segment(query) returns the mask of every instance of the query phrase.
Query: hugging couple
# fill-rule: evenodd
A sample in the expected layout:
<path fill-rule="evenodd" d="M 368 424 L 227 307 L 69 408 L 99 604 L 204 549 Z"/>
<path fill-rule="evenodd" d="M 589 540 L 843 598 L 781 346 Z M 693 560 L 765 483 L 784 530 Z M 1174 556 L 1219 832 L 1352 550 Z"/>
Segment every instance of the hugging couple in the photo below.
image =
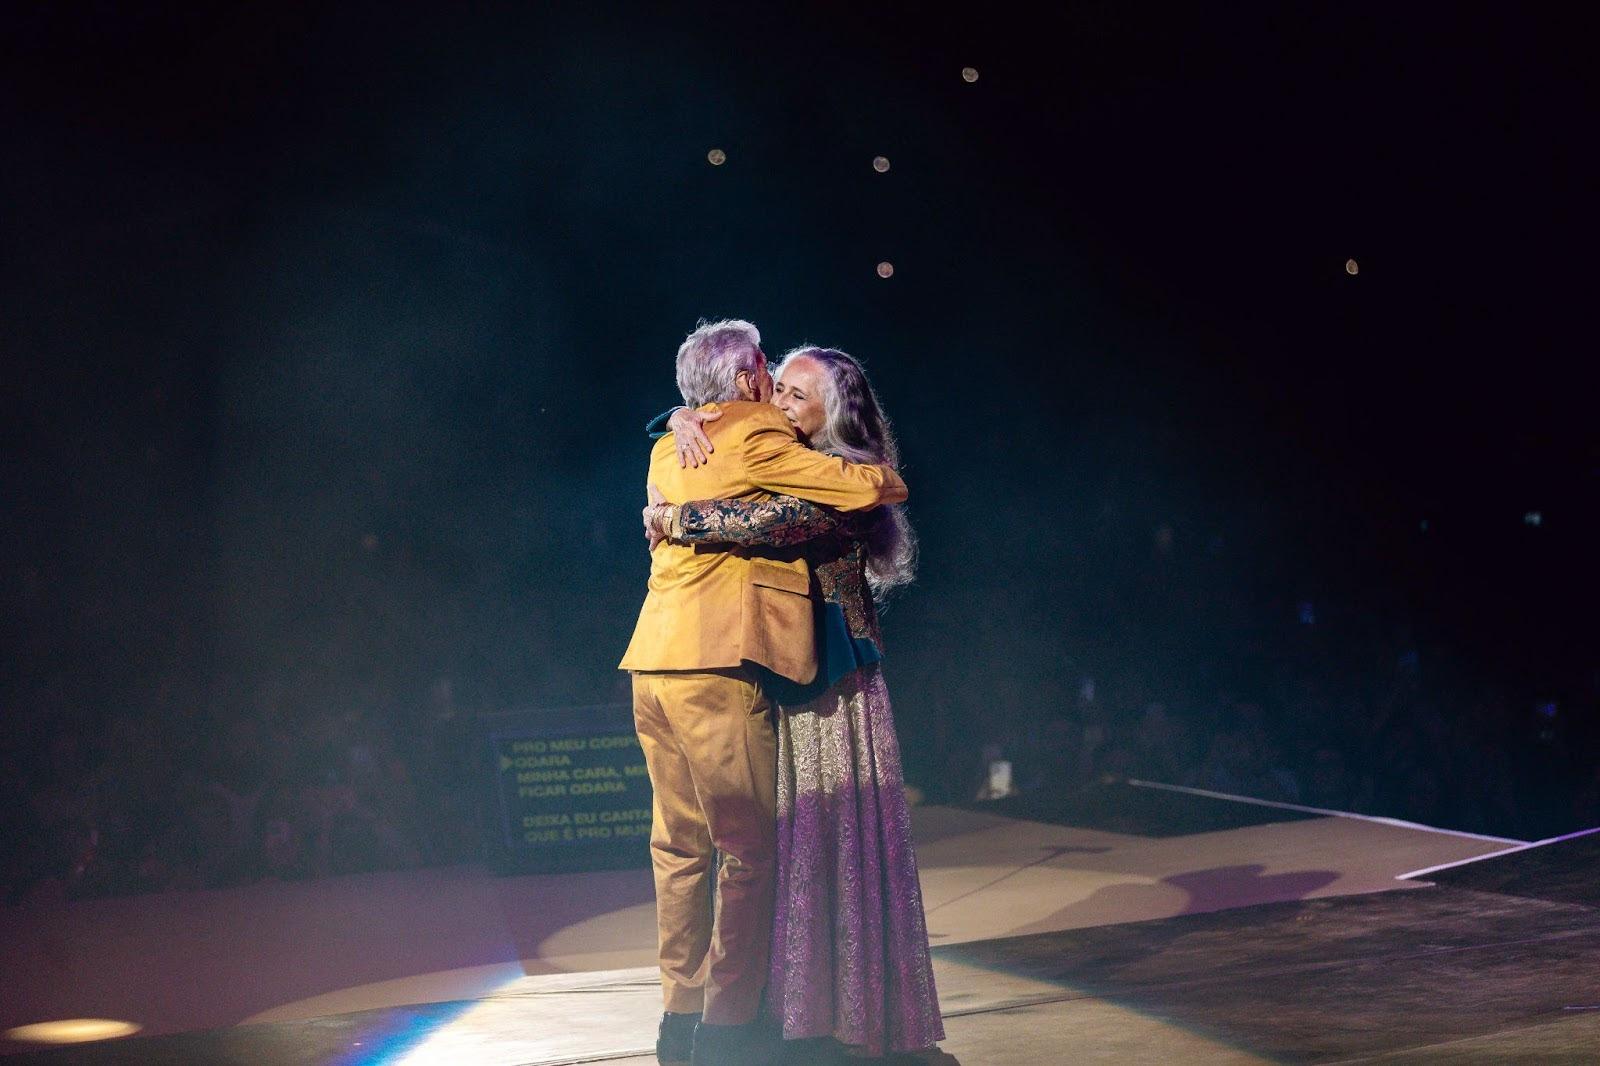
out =
<path fill-rule="evenodd" d="M 812 346 L 795 349 L 770 372 L 757 329 L 742 320 L 701 324 L 677 350 L 676 377 L 685 404 L 650 425 L 661 433 L 652 450 L 644 521 L 652 555 L 648 594 L 620 669 L 632 671 L 634 718 L 654 791 L 651 844 L 665 1008 L 656 1049 L 659 1063 L 728 1066 L 868 1060 L 927 1049 L 943 1038 L 896 736 L 880 667 L 882 645 L 874 599 L 912 579 L 916 542 L 899 504 L 907 498 L 891 427 L 859 362 L 845 352 Z"/>

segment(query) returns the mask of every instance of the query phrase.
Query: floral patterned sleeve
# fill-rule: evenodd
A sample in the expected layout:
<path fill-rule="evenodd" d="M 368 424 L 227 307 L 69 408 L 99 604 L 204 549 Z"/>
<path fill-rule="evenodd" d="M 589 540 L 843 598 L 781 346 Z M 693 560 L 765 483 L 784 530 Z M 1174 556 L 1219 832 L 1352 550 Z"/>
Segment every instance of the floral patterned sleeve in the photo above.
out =
<path fill-rule="evenodd" d="M 694 501 L 679 506 L 672 530 L 672 539 L 687 544 L 718 544 L 786 546 L 802 543 L 840 528 L 843 519 L 838 513 L 820 505 L 790 496 L 778 496 L 762 502 L 724 499 Z"/>

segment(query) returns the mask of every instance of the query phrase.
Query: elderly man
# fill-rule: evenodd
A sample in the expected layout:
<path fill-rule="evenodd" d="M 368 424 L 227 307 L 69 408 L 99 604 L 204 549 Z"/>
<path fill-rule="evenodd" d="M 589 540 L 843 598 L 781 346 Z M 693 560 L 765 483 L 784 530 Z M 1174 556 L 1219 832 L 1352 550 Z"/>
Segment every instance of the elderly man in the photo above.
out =
<path fill-rule="evenodd" d="M 775 823 L 775 734 L 755 666 L 802 683 L 813 680 L 817 667 L 809 570 L 800 553 L 742 548 L 711 550 L 662 542 L 653 548 L 648 594 L 620 669 L 632 670 L 635 721 L 655 794 L 651 846 L 658 909 L 659 955 L 665 1006 L 657 1047 L 658 1062 L 745 1066 L 763 1061 L 755 1022 L 768 967 Z M 773 388 L 757 329 L 745 321 L 729 320 L 699 326 L 677 353 L 677 383 L 687 406 L 722 413 L 705 426 L 715 450 L 703 466 L 680 466 L 670 435 L 655 442 L 648 477 L 672 504 L 709 499 L 763 500 L 784 493 L 849 512 L 905 500 L 905 483 L 888 467 L 854 464 L 807 449 L 769 399 Z M 711 872 L 715 852 L 722 856 L 714 883 Z"/>

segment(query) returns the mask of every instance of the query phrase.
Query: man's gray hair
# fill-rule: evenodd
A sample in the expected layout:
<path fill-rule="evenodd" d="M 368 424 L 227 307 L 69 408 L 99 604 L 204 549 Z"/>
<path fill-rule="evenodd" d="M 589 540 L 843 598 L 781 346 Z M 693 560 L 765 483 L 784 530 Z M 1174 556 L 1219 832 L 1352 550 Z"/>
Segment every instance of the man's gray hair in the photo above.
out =
<path fill-rule="evenodd" d="M 713 402 L 729 402 L 740 398 L 735 378 L 740 371 L 748 371 L 754 376 L 761 358 L 759 330 L 747 321 L 730 319 L 707 323 L 703 321 L 687 337 L 677 351 L 676 380 L 685 404 L 692 408 Z"/>

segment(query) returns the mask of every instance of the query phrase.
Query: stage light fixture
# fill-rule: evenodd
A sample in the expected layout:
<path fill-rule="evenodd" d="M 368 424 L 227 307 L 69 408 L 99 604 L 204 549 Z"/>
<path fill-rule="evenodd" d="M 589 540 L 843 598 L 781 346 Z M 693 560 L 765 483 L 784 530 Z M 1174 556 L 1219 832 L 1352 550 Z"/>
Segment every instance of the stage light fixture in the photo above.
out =
<path fill-rule="evenodd" d="M 874 158 L 872 162 L 873 169 L 879 173 L 887 173 L 890 169 L 890 161 L 884 156 L 881 155 Z"/>
<path fill-rule="evenodd" d="M 1359 273 L 1359 264 L 1355 259 L 1351 258 L 1345 262 L 1345 270 L 1347 274 L 1354 276 Z"/>
<path fill-rule="evenodd" d="M 962 69 L 961 74 L 964 81 L 970 84 L 976 82 L 979 78 L 979 73 L 976 68 L 968 66 Z"/>
<path fill-rule="evenodd" d="M 877 266 L 876 271 L 879 277 L 885 279 L 890 278 L 893 274 L 895 269 L 892 263 L 888 261 L 882 261 Z"/>
<path fill-rule="evenodd" d="M 131 1022 L 94 1018 L 80 1018 L 30 1024 L 10 1029 L 1 1034 L 6 1038 L 21 1042 L 47 1044 L 68 1044 L 83 1043 L 129 1036 L 141 1030 L 143 1026 Z"/>
<path fill-rule="evenodd" d="M 714 148 L 707 152 L 707 159 L 710 164 L 714 166 L 720 166 L 724 164 L 727 157 L 725 151 L 719 148 Z"/>

